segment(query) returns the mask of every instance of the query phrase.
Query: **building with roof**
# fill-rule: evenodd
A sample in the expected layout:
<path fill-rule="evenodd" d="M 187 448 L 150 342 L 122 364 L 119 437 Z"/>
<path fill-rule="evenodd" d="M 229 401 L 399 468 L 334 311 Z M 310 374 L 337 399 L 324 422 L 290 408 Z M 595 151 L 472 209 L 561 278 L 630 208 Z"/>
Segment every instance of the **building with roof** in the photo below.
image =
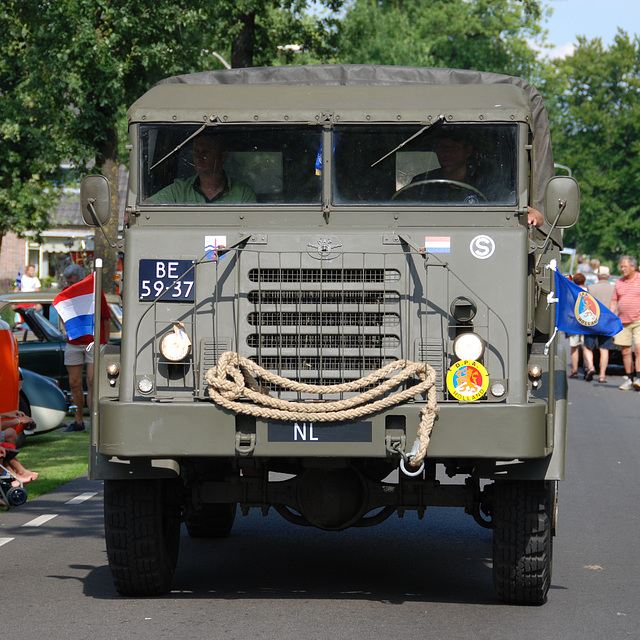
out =
<path fill-rule="evenodd" d="M 93 258 L 95 229 L 84 224 L 82 217 L 80 202 L 80 188 L 66 188 L 60 201 L 51 218 L 51 228 L 41 233 L 42 242 L 37 241 L 34 234 L 27 234 L 22 238 L 11 232 L 3 236 L 0 254 L 0 288 L 4 290 L 11 288 L 19 273 L 23 273 L 25 265 L 32 264 L 36 266 L 36 275 L 42 280 L 48 278 L 56 278 L 61 269 L 71 262 L 82 264 Z M 120 226 L 122 226 L 128 176 L 128 171 L 121 165 L 119 174 Z"/>

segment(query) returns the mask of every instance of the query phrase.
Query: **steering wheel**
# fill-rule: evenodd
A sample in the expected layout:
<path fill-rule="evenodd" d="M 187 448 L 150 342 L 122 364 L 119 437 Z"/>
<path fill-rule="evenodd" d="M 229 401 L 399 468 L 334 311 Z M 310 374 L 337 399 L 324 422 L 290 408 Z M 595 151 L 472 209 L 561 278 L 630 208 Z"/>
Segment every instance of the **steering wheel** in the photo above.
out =
<path fill-rule="evenodd" d="M 406 185 L 394 193 L 391 199 L 392 201 L 402 194 L 414 188 L 431 184 L 447 184 L 472 192 L 478 195 L 487 203 L 487 197 L 479 190 L 470 184 L 459 181 L 442 178 L 440 179 L 429 179 L 413 182 Z"/>

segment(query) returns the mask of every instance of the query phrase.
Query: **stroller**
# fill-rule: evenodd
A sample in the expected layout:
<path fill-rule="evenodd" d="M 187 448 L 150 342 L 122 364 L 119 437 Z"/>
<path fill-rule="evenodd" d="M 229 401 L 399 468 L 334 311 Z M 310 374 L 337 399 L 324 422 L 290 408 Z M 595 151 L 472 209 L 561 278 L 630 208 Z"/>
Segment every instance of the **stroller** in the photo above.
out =
<path fill-rule="evenodd" d="M 4 465 L 16 456 L 19 452 L 14 449 L 7 449 L 3 463 L 5 464 L 0 463 L 0 497 L 4 502 L 7 509 L 12 506 L 19 506 L 23 504 L 27 501 L 27 492 L 23 484 L 11 470 Z M 14 481 L 18 482 L 19 486 L 11 486 Z"/>

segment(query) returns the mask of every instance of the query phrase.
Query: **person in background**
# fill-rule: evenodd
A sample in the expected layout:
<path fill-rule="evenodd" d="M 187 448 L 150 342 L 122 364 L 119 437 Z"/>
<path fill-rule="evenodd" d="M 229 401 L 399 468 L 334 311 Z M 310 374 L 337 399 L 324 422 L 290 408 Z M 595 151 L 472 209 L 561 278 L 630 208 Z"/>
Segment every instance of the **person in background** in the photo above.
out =
<path fill-rule="evenodd" d="M 42 286 L 40 281 L 35 274 L 36 269 L 35 265 L 30 264 L 25 267 L 24 275 L 22 275 L 21 280 L 20 287 L 16 286 L 13 292 L 31 292 L 40 291 Z"/>
<path fill-rule="evenodd" d="M 574 378 L 578 376 L 579 354 L 580 349 L 582 349 L 583 357 L 583 367 L 585 372 L 584 377 L 586 381 L 591 381 L 595 373 L 592 352 L 587 352 L 584 348 L 584 340 L 585 336 L 580 334 L 569 334 L 570 355 L 572 370 L 569 377 Z M 573 282 L 585 290 L 586 277 L 583 272 L 577 272 L 573 278 Z"/>
<path fill-rule="evenodd" d="M 613 337 L 609 336 L 597 336 L 589 334 L 585 335 L 583 353 L 589 352 L 591 361 L 593 361 L 593 351 L 597 343 L 599 351 L 599 383 L 606 383 L 606 372 L 609 361 L 609 351 L 613 346 Z M 614 285 L 608 281 L 610 274 L 609 268 L 605 266 L 599 266 L 596 271 L 598 278 L 598 282 L 587 286 L 587 290 L 595 297 L 602 306 L 608 308 L 610 308 Z"/>
<path fill-rule="evenodd" d="M 625 255 L 618 262 L 623 275 L 615 283 L 610 306 L 610 310 L 618 315 L 623 325 L 623 330 L 614 337 L 614 343 L 622 347 L 622 357 L 626 375 L 623 383 L 619 386 L 620 390 L 640 389 L 640 275 L 637 271 L 637 260 L 633 256 Z M 631 350 L 635 350 L 635 372 L 633 358 L 634 354 Z"/>
<path fill-rule="evenodd" d="M 26 484 L 37 479 L 39 474 L 27 469 L 15 458 L 5 462 L 7 451 L 15 450 L 17 442 L 17 433 L 16 428 L 20 425 L 27 428 L 33 423 L 33 419 L 21 411 L 16 410 L 9 412 L 4 412 L 0 415 L 1 421 L 0 446 L 0 464 L 10 469 L 11 471 L 22 484 Z M 19 486 L 19 481 L 13 480 L 11 486 Z"/>
<path fill-rule="evenodd" d="M 586 254 L 578 255 L 578 265 L 576 271 L 578 273 L 582 273 L 586 275 L 593 274 L 593 270 L 590 265 L 588 257 Z"/>
<path fill-rule="evenodd" d="M 91 407 L 91 394 L 92 386 L 94 353 L 95 345 L 88 348 L 92 343 L 92 336 L 84 336 L 73 340 L 67 340 L 64 357 L 64 361 L 69 375 L 69 382 L 74 403 L 76 407 L 75 412 L 75 421 L 64 429 L 64 433 L 84 431 L 86 427 L 83 421 L 84 398 L 83 381 L 83 369 L 86 364 L 87 376 L 87 404 Z M 85 278 L 84 269 L 79 265 L 73 264 L 65 268 L 63 275 L 67 283 L 65 289 L 79 282 Z M 101 336 L 103 343 L 108 341 L 110 329 L 110 311 L 103 292 L 101 311 Z"/>

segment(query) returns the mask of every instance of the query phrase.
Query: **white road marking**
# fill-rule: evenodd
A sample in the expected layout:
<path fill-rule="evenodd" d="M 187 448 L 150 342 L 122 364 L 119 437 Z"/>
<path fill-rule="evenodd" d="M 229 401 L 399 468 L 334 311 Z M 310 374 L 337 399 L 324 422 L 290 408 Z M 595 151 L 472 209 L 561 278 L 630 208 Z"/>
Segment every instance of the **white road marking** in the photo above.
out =
<path fill-rule="evenodd" d="M 66 502 L 65 504 L 79 504 L 91 498 L 97 494 L 97 492 L 86 492 L 81 494 Z"/>
<path fill-rule="evenodd" d="M 59 514 L 46 514 L 38 517 L 22 525 L 24 527 L 28 527 L 30 526 L 35 527 L 40 526 L 45 523 L 54 518 Z"/>
<path fill-rule="evenodd" d="M 14 540 L 14 538 L 0 538 L 0 546 L 2 546 Z"/>

